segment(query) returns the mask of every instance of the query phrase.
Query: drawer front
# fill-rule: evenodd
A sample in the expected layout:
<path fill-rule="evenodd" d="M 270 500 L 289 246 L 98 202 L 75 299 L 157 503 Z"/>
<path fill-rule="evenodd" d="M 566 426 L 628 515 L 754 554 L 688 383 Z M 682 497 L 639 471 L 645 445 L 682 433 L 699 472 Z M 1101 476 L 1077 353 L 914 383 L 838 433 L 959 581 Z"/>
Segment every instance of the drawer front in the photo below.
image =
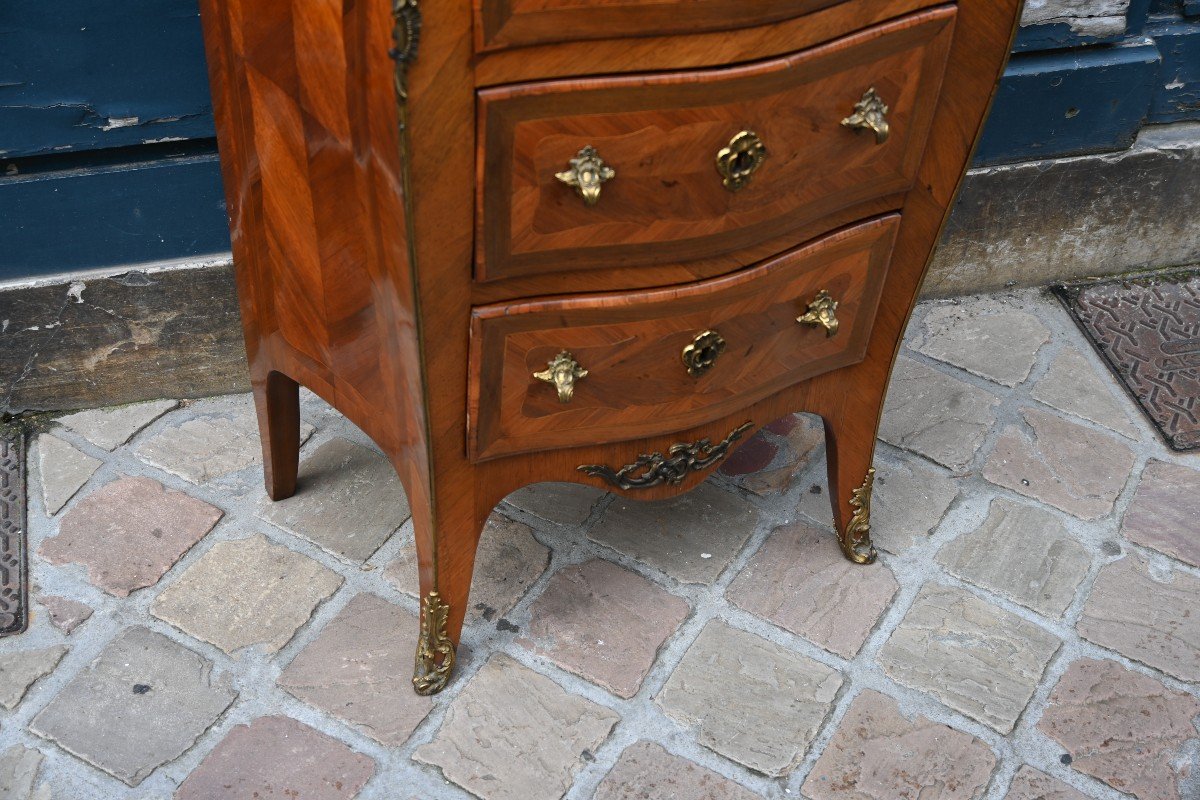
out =
<path fill-rule="evenodd" d="M 664 3 L 659 0 L 474 0 L 476 22 L 477 50 L 489 50 L 515 46 L 607 38 L 693 33 L 718 30 L 728 30 L 771 23 L 839 4 L 846 0 L 689 0 L 685 2 Z"/>
<path fill-rule="evenodd" d="M 468 418 L 470 455 L 477 461 L 505 454 L 637 438 L 683 429 L 719 418 L 797 382 L 860 361 L 864 356 L 899 223 L 899 215 L 891 215 L 846 229 L 756 267 L 718 279 L 653 291 L 592 295 L 476 308 L 472 320 Z M 814 313 L 806 324 L 797 321 L 824 291 L 836 301 L 837 331 L 831 336 Z M 572 377 L 553 384 L 552 364 L 563 352 L 562 370 Z"/>
<path fill-rule="evenodd" d="M 737 269 L 751 262 L 737 253 L 769 238 L 782 237 L 832 212 L 910 189 L 930 127 L 952 31 L 954 8 L 939 8 L 871 29 L 810 51 L 747 66 L 671 74 L 529 84 L 481 91 L 476 278 L 484 281 L 554 272 L 686 262 L 719 257 Z M 732 190 L 718 168 L 718 156 L 743 131 L 753 132 L 766 148 L 766 158 L 740 189 Z M 588 145 L 615 175 L 603 182 L 593 206 L 557 175 L 569 177 L 571 162 Z M 887 107 L 887 138 L 843 124 L 871 88 Z"/>

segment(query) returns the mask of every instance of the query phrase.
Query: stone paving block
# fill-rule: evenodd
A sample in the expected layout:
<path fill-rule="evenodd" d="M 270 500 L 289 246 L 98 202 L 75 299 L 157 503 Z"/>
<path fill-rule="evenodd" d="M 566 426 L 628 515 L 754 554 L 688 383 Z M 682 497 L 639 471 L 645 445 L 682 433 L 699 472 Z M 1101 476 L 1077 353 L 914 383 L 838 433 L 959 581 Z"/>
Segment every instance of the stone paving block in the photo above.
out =
<path fill-rule="evenodd" d="M 756 800 L 759 795 L 709 769 L 669 752 L 657 744 L 649 741 L 639 741 L 627 748 L 596 790 L 592 800 Z"/>
<path fill-rule="evenodd" d="M 530 606 L 530 624 L 519 644 L 569 671 L 606 688 L 621 697 L 628 698 L 636 694 L 656 658 L 659 649 L 691 611 L 687 603 L 635 573 L 600 559 L 593 559 L 585 563 L 564 568 L 553 576 L 545 590 Z"/>
<path fill-rule="evenodd" d="M 274 652 L 283 647 L 309 618 L 317 607 L 341 586 L 343 578 L 310 558 L 268 541 L 265 536 L 259 534 L 246 539 L 218 543 L 189 567 L 158 596 L 151 607 L 152 614 L 197 638 L 213 644 L 229 654 L 252 645 L 261 645 L 266 652 Z"/>
<path fill-rule="evenodd" d="M 754 531 L 759 519 L 759 511 L 742 497 L 705 482 L 690 492 L 667 500 L 647 501 L 616 498 L 588 534 L 589 538 L 661 571 L 684 583 L 711 584 L 734 558 Z"/>
<path fill-rule="evenodd" d="M 299 800 L 351 800 L 375 773 L 375 764 L 369 757 L 355 752 L 345 745 L 306 725 L 284 716 L 267 716 L 233 728 L 179 787 L 174 800 L 247 800 L 251 798 L 295 798 Z"/>
<path fill-rule="evenodd" d="M 1110 513 L 1116 499 L 1127 481 L 1135 461 L 1134 453 L 1116 436 L 1091 430 L 1035 408 L 1024 408 L 1021 413 L 1034 432 L 1032 438 L 1016 426 L 1010 426 L 1002 433 L 984 467 L 983 476 L 991 482 L 1046 503 L 1083 519 L 1097 519 Z"/>
<path fill-rule="evenodd" d="M 86 410 L 58 418 L 56 422 L 74 431 L 101 448 L 111 451 L 130 440 L 134 435 L 155 420 L 178 406 L 178 401 L 170 399 L 125 405 L 116 407 Z"/>
<path fill-rule="evenodd" d="M 551 680 L 502 655 L 495 655 L 480 669 L 450 705 L 444 720 L 433 740 L 417 749 L 413 757 L 419 762 L 439 767 L 446 778 L 484 800 L 560 800 L 593 751 L 603 742 L 620 719 L 619 714 L 583 698 L 569 694 Z"/>
<path fill-rule="evenodd" d="M 1099 573 L 1076 628 L 1085 639 L 1116 651 L 1129 658 L 1147 664 L 1181 680 L 1193 682 L 1200 680 L 1200 580 L 1180 571 L 1157 580 L 1146 560 L 1134 555 L 1105 566 Z"/>
<path fill-rule="evenodd" d="M 931 694 L 950 707 L 1004 734 L 1009 733 L 1030 699 L 1046 667 L 1061 643 L 1056 637 L 1036 625 L 996 607 L 959 588 L 927 584 L 921 589 L 910 610 L 879 653 L 878 662 L 887 674 L 906 686 Z"/>
<path fill-rule="evenodd" d="M 803 524 L 794 524 L 775 530 L 729 587 L 727 597 L 737 606 L 801 636 L 838 655 L 850 659 L 859 651 L 898 589 L 898 585 L 890 570 L 880 562 L 867 566 L 853 564 L 844 557 L 834 535 Z"/>
<path fill-rule="evenodd" d="M 1086 576 L 1091 564 L 1091 556 L 1052 512 L 998 498 L 991 503 L 988 516 L 981 527 L 946 544 L 936 558 L 947 570 L 972 584 L 1005 596 L 1018 603 L 1050 617 L 1061 617 L 1074 599 L 1079 585 Z"/>
<path fill-rule="evenodd" d="M 56 596 L 39 595 L 36 599 L 46 610 L 52 624 L 64 633 L 69 634 L 85 621 L 91 617 L 93 610 L 86 604 L 66 597 Z"/>
<path fill-rule="evenodd" d="M 836 671 L 816 661 L 718 621 L 707 623 L 655 700 L 668 716 L 695 730 L 699 743 L 749 768 L 773 777 L 784 775 L 796 765 L 814 739 L 818 729 L 830 711 L 843 679 Z"/>
<path fill-rule="evenodd" d="M 419 624 L 415 615 L 372 594 L 363 593 L 355 596 L 296 657 L 283 671 L 278 680 L 279 686 L 303 701 L 362 729 L 367 735 L 385 745 L 394 747 L 403 743 L 432 708 L 432 699 L 415 694 L 411 680 Z"/>
<path fill-rule="evenodd" d="M 776 495 L 788 489 L 798 474 L 807 468 L 825 442 L 824 428 L 819 418 L 809 414 L 794 414 L 768 425 L 766 429 L 782 437 L 784 441 L 782 451 L 771 464 L 770 468 L 740 476 L 734 480 L 741 487 L 761 497 Z"/>
<path fill-rule="evenodd" d="M 69 649 L 61 644 L 49 647 L 25 650 L 13 650 L 0 652 L 0 706 L 7 710 L 15 708 L 35 682 L 52 672 Z"/>
<path fill-rule="evenodd" d="M 54 515 L 68 502 L 97 470 L 103 462 L 80 451 L 72 445 L 54 436 L 42 433 L 37 440 L 39 481 L 41 485 L 44 504 L 47 515 Z"/>
<path fill-rule="evenodd" d="M 739 446 L 719 466 L 719 471 L 726 476 L 735 477 L 757 472 L 767 467 L 776 457 L 779 449 L 776 443 L 769 438 L 760 430 Z"/>
<path fill-rule="evenodd" d="M 1121 532 L 1130 541 L 1159 551 L 1194 566 L 1200 566 L 1200 471 L 1152 459 L 1146 465 L 1135 493 L 1122 522 Z"/>
<path fill-rule="evenodd" d="M 15 745 L 0 754 L 0 798 L 7 800 L 51 800 L 51 792 L 49 786 L 37 783 L 38 772 L 44 757 L 39 751 L 20 745 Z"/>
<path fill-rule="evenodd" d="M 121 477 L 81 499 L 62 518 L 59 535 L 43 541 L 38 553 L 52 564 L 77 563 L 87 568 L 89 581 L 110 594 L 123 597 L 138 589 L 153 585 L 198 541 L 214 527 L 224 513 L 220 509 L 145 477 Z"/>
<path fill-rule="evenodd" d="M 506 498 L 506 502 L 521 510 L 551 522 L 563 525 L 578 525 L 587 520 L 597 502 L 604 497 L 605 493 L 590 486 L 561 482 L 549 482 L 527 486 L 513 492 Z"/>
<path fill-rule="evenodd" d="M 339 557 L 354 562 L 364 562 L 410 517 L 410 508 L 396 473 L 387 458 L 375 451 L 344 439 L 337 438 L 326 442 L 302 459 L 299 475 L 299 489 L 293 497 L 275 502 L 264 499 L 258 513 L 259 517 L 308 540 Z"/>
<path fill-rule="evenodd" d="M 986 743 L 970 735 L 922 716 L 905 718 L 894 699 L 869 689 L 855 698 L 833 737 L 816 763 L 802 788 L 804 795 L 813 800 L 955 800 L 982 797 L 997 762 L 996 757 Z"/>
<path fill-rule="evenodd" d="M 29 730 L 134 787 L 158 767 L 178 757 L 198 739 L 232 703 L 237 696 L 227 676 L 214 677 L 212 662 L 162 635 L 140 626 L 124 630 L 32 720 Z"/>
<path fill-rule="evenodd" d="M 1189 759 L 1184 748 L 1199 736 L 1192 721 L 1200 712 L 1200 701 L 1182 692 L 1172 690 L 1157 680 L 1132 671 L 1113 661 L 1085 659 L 1072 663 L 1051 694 L 1038 728 L 1061 745 L 1071 757 L 1071 766 L 1141 800 L 1191 800 L 1195 796 L 1183 792 L 1181 784 L 1200 767 L 1193 748 Z"/>
<path fill-rule="evenodd" d="M 927 539 L 946 514 L 959 492 L 957 483 L 936 470 L 921 465 L 910 457 L 896 462 L 876 460 L 877 472 L 872 499 L 872 540 L 877 547 L 888 552 L 899 554 Z"/>
<path fill-rule="evenodd" d="M 1022 766 L 1017 772 L 1004 800 L 1090 800 L 1083 794 L 1059 780 L 1027 766 Z"/>
<path fill-rule="evenodd" d="M 494 512 L 488 519 L 477 550 L 469 604 L 485 621 L 492 622 L 508 613 L 549 565 L 551 551 L 536 540 L 530 527 Z M 418 569 L 415 545 L 409 542 L 383 571 L 384 577 L 399 590 L 415 598 L 419 596 Z"/>
<path fill-rule="evenodd" d="M 1124 396 L 1118 397 L 1114 390 L 1111 377 L 1091 365 L 1082 353 L 1074 350 L 1064 350 L 1053 359 L 1047 373 L 1036 382 L 1030 392 L 1033 398 L 1056 409 L 1096 423 L 1136 441 L 1139 437 L 1139 430 L 1131 421 L 1128 410 L 1130 403 Z"/>
<path fill-rule="evenodd" d="M 962 470 L 971 462 L 988 432 L 996 422 L 994 410 L 1000 401 L 990 393 L 902 356 L 896 363 L 880 427 L 880 438 L 895 446 L 910 450 L 954 470 Z"/>
<path fill-rule="evenodd" d="M 139 459 L 196 484 L 203 484 L 261 463 L 261 447 L 256 415 L 252 403 L 242 401 L 225 414 L 213 414 L 189 418 L 181 417 L 140 444 L 134 452 Z M 315 430 L 311 424 L 301 422 L 300 443 L 307 440 Z"/>
<path fill-rule="evenodd" d="M 912 346 L 919 352 L 1005 386 L 1013 387 L 1023 382 L 1028 376 L 1041 347 L 1049 341 L 1050 331 L 1034 315 L 991 298 L 978 297 L 931 307 L 924 317 L 921 333 Z"/>

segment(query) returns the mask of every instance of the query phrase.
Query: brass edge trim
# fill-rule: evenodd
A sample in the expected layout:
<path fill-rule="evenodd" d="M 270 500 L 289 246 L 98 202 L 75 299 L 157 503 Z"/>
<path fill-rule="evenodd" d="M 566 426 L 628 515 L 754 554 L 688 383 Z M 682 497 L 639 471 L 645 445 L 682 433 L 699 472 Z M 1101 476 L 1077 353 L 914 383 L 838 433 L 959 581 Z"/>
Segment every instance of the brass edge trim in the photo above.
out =
<path fill-rule="evenodd" d="M 439 693 L 446 685 L 455 662 L 455 648 L 447 634 L 447 623 L 450 607 L 442 601 L 437 591 L 430 591 L 422 601 L 419 639 L 415 657 L 413 683 L 416 693 L 425 696 Z"/>
<path fill-rule="evenodd" d="M 864 484 L 853 492 L 849 503 L 854 512 L 843 533 L 839 538 L 843 552 L 848 559 L 857 564 L 871 564 L 877 559 L 877 552 L 871 541 L 870 530 L 871 501 L 875 471 L 873 467 L 868 471 Z"/>
<path fill-rule="evenodd" d="M 671 446 L 666 457 L 660 452 L 641 454 L 635 462 L 614 470 L 606 465 L 579 465 L 577 469 L 591 476 L 600 478 L 621 489 L 632 489 L 647 488 L 662 484 L 679 485 L 692 472 L 702 471 L 714 465 L 726 456 L 732 444 L 755 425 L 752 421 L 748 421 L 732 431 L 723 441 L 714 446 L 707 438 L 691 443 L 678 443 Z"/>

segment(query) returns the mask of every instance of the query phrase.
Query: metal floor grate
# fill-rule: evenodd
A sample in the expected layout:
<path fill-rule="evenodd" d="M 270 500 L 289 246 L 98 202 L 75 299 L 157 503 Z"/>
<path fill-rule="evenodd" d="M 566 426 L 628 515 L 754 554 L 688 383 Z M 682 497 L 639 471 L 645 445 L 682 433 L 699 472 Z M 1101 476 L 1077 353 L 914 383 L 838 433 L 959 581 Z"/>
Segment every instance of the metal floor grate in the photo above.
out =
<path fill-rule="evenodd" d="M 1096 284 L 1058 287 L 1056 291 L 1108 364 L 1162 434 L 1168 445 L 1177 450 L 1200 449 L 1200 274 L 1192 273 L 1141 278 Z"/>
<path fill-rule="evenodd" d="M 28 603 L 26 536 L 26 492 L 24 438 L 22 434 L 0 433 L 0 637 L 20 633 L 26 630 Z"/>

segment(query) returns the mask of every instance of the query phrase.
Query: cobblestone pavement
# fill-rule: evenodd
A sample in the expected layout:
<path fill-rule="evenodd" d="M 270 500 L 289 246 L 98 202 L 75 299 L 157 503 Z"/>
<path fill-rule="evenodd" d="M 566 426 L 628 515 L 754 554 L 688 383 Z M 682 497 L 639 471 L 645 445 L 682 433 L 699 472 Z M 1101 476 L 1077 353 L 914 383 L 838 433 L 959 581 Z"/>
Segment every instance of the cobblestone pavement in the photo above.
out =
<path fill-rule="evenodd" d="M 1054 301 L 1036 292 L 924 304 L 913 320 L 881 432 L 874 520 L 880 563 L 863 569 L 842 560 L 830 530 L 822 438 L 808 416 L 781 419 L 738 451 L 707 484 L 675 501 L 641 505 L 573 485 L 542 485 L 513 494 L 497 509 L 485 534 L 459 668 L 448 690 L 431 700 L 409 689 L 416 628 L 415 563 L 407 504 L 388 465 L 363 436 L 311 395 L 306 397 L 301 493 L 277 505 L 264 501 L 256 430 L 248 396 L 154 403 L 64 416 L 37 437 L 29 459 L 34 618 L 29 633 L 0 643 L 0 797 L 25 799 L 422 798 L 521 800 L 784 798 L 879 800 L 959 798 L 1198 800 L 1200 782 L 1200 456 L 1172 453 L 1158 440 Z"/>

